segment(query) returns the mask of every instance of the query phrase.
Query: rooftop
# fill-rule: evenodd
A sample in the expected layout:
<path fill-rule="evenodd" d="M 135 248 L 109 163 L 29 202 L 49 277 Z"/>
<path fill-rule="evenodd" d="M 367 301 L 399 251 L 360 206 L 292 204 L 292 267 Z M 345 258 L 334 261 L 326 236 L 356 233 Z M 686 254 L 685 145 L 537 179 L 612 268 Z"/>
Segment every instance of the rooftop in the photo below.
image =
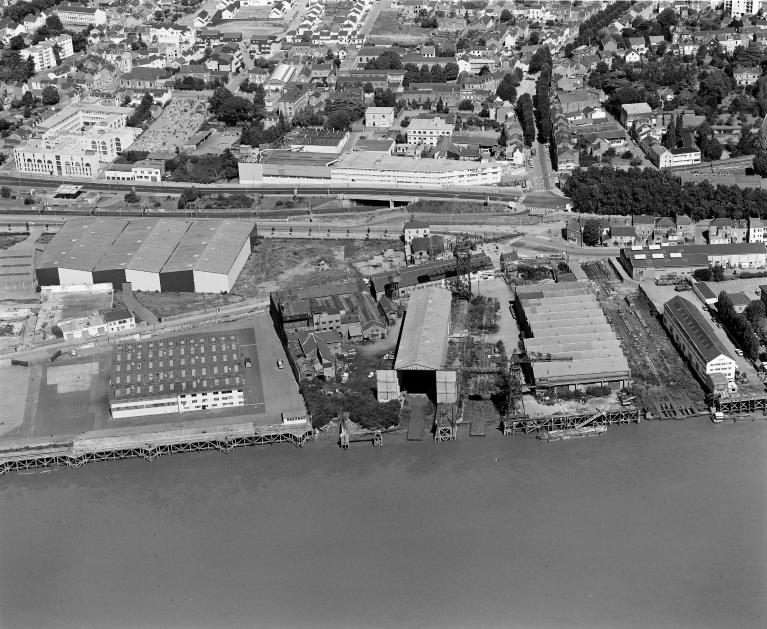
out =
<path fill-rule="evenodd" d="M 215 219 L 213 220 L 201 220 L 193 222 L 183 236 L 162 269 L 163 273 L 193 270 L 212 273 L 229 273 L 244 244 L 248 242 L 255 225 L 250 222 L 226 219 Z"/>
<path fill-rule="evenodd" d="M 407 313 L 404 320 L 395 362 L 395 370 L 437 370 L 442 369 L 446 355 L 449 331 L 452 296 L 450 292 L 442 288 L 430 287 L 415 292 L 409 299 Z"/>
<path fill-rule="evenodd" d="M 174 338 L 124 343 L 115 346 L 113 352 L 112 379 L 110 389 L 110 400 L 141 399 L 242 388 L 241 367 L 236 335 L 231 334 L 189 334 Z"/>
<path fill-rule="evenodd" d="M 693 347 L 700 356 L 707 362 L 713 360 L 722 355 L 732 359 L 729 353 L 697 307 L 681 296 L 676 296 L 664 304 L 664 311 L 677 321 Z"/>
<path fill-rule="evenodd" d="M 37 268 L 65 268 L 84 271 L 92 271 L 104 254 L 109 251 L 115 241 L 128 224 L 129 220 L 106 218 L 73 219 L 65 222 L 48 245 Z"/>

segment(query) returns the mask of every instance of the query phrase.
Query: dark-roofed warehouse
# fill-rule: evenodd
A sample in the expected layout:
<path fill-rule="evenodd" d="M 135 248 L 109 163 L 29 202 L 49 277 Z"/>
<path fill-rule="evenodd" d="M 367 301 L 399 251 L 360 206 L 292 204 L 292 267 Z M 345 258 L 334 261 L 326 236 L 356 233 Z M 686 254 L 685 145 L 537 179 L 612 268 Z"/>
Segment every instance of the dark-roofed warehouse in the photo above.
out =
<path fill-rule="evenodd" d="M 95 218 L 67 221 L 49 244 L 35 271 L 39 285 L 61 285 L 111 283 L 118 289 L 126 280 L 137 291 L 181 291 L 205 293 L 225 293 L 231 290 L 250 253 L 254 227 L 253 223 L 224 219 L 190 221 L 169 219 L 148 219 L 128 220 Z"/>

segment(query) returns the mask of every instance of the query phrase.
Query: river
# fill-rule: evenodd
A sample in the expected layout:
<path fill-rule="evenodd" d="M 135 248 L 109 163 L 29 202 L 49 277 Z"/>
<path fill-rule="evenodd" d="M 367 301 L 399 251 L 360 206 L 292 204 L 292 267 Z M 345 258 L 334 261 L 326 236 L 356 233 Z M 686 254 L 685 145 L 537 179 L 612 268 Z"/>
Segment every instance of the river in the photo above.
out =
<path fill-rule="evenodd" d="M 462 438 L 449 444 L 386 443 L 382 450 L 359 444 L 346 453 L 325 442 L 299 449 L 283 445 L 213 453 L 99 464 L 25 475 L 11 474 L 0 479 L 0 628 L 206 628 L 525 627 L 558 628 L 765 627 L 767 616 L 767 422 L 716 426 L 703 419 L 616 427 L 600 438 L 547 444 L 519 437 Z"/>

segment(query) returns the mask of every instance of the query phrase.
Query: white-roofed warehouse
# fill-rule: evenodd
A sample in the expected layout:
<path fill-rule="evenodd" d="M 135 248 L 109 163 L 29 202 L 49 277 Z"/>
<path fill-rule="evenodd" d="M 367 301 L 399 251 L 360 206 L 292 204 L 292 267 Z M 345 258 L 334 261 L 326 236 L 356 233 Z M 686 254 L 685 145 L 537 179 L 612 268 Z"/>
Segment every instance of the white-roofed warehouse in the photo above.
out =
<path fill-rule="evenodd" d="M 457 402 L 457 392 L 455 388 L 455 379 L 441 378 L 442 387 L 438 391 L 437 386 L 438 374 L 442 371 L 446 360 L 449 336 L 452 295 L 450 291 L 437 287 L 431 287 L 414 292 L 410 297 L 399 340 L 394 367 L 397 373 L 400 388 L 410 393 L 426 393 L 434 396 L 437 402 Z M 453 383 L 450 387 L 444 383 L 448 380 Z"/>
<path fill-rule="evenodd" d="M 592 385 L 600 385 L 620 388 L 626 385 L 630 377 L 629 367 L 620 345 L 612 329 L 588 284 L 580 281 L 559 284 L 517 287 L 515 308 L 525 337 L 524 341 L 525 351 L 538 354 L 550 354 L 554 360 L 531 363 L 529 373 L 535 386 L 549 388 L 566 387 L 571 390 Z"/>
<path fill-rule="evenodd" d="M 147 219 L 129 220 L 97 218 L 68 220 L 51 241 L 36 268 L 36 275 L 39 285 L 65 285 L 109 282 L 119 289 L 124 281 L 131 282 L 133 289 L 139 291 L 161 291 L 211 293 L 225 293 L 231 290 L 251 251 L 251 242 L 254 231 L 254 223 L 224 219 L 187 221 L 179 219 Z"/>

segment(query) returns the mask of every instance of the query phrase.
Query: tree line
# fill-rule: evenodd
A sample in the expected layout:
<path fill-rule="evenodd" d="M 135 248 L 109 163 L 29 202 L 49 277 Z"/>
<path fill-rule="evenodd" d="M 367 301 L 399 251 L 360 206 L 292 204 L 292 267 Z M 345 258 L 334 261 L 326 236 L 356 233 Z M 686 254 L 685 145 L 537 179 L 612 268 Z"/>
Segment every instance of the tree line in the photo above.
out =
<path fill-rule="evenodd" d="M 716 304 L 718 316 L 722 323 L 732 335 L 740 346 L 746 356 L 752 360 L 757 360 L 759 353 L 759 339 L 747 317 L 743 314 L 736 312 L 731 299 L 725 291 L 721 291 L 719 295 Z"/>
<path fill-rule="evenodd" d="M 672 174 L 648 169 L 630 168 L 626 171 L 594 166 L 585 169 L 575 169 L 562 186 L 563 192 L 571 198 L 576 212 L 609 215 L 647 214 L 673 217 L 687 213 L 693 221 L 721 217 L 732 218 L 767 217 L 767 192 L 757 189 L 741 189 L 735 186 L 716 186 L 708 181 L 682 184 L 680 180 Z"/>

